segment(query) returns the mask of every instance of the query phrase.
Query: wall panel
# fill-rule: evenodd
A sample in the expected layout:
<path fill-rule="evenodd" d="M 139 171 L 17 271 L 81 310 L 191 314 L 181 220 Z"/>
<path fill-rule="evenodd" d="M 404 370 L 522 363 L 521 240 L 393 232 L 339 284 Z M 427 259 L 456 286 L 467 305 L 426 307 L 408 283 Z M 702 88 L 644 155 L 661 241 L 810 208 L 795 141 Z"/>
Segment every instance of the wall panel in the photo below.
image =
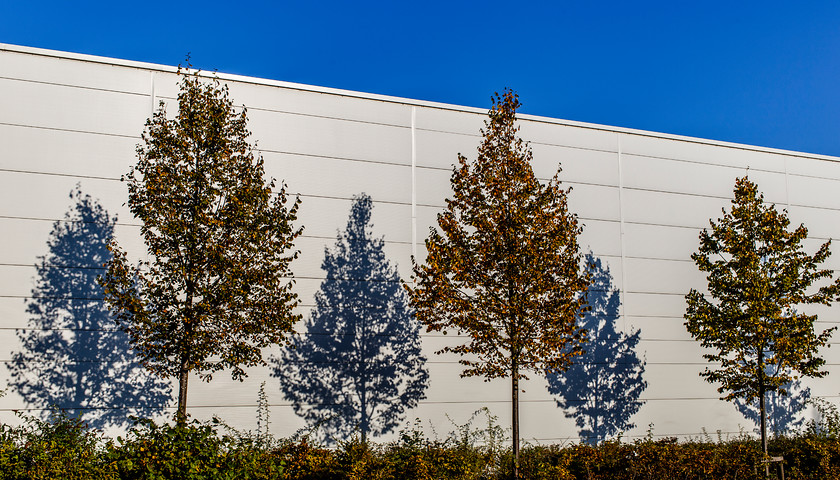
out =
<path fill-rule="evenodd" d="M 141 68 L 127 68 L 120 66 L 94 62 L 41 56 L 7 51 L 2 51 L 3 59 L 2 78 L 79 87 L 86 89 L 109 90 L 119 92 L 147 95 L 150 90 L 150 80 L 151 72 Z"/>
<path fill-rule="evenodd" d="M 119 93 L 110 91 L 94 90 L 50 84 L 44 84 L 0 78 L 0 104 L 5 105 L 0 114 L 0 123 L 89 132 L 136 137 L 142 131 L 142 127 L 149 113 L 149 99 L 147 95 Z"/>
<path fill-rule="evenodd" d="M 702 288 L 705 284 L 705 274 L 699 271 L 693 261 L 671 260 L 661 260 L 629 258 L 625 260 L 626 270 L 625 276 L 627 283 L 627 292 L 686 295 L 691 288 Z"/>
<path fill-rule="evenodd" d="M 318 117 L 255 110 L 249 112 L 252 139 L 257 140 L 260 148 L 268 151 L 272 151 L 401 164 L 411 164 L 411 132 L 408 128 Z"/>
<path fill-rule="evenodd" d="M 570 212 L 577 213 L 581 219 L 610 220 L 616 221 L 620 219 L 619 193 L 617 188 L 598 185 L 565 183 L 566 187 L 571 186 L 572 190 L 568 196 L 568 204 Z"/>
<path fill-rule="evenodd" d="M 692 139 L 681 140 L 669 138 L 665 138 L 655 135 L 620 134 L 622 152 L 634 155 L 689 161 L 735 167 L 743 169 L 750 168 L 756 170 L 785 172 L 785 156 L 779 154 L 761 152 L 748 146 L 722 146 L 714 145 Z"/>
<path fill-rule="evenodd" d="M 814 207 L 807 207 L 796 205 L 792 205 L 788 207 L 789 217 L 792 225 L 804 224 L 808 229 L 809 237 L 825 239 L 840 238 L 840 229 L 838 229 L 840 218 L 840 210 Z"/>
<path fill-rule="evenodd" d="M 604 256 L 621 257 L 621 241 L 620 226 L 619 222 L 613 221 L 591 220 L 593 219 L 579 220 L 583 227 L 583 231 L 579 238 L 579 243 L 583 252 L 590 251 L 597 256 Z"/>
<path fill-rule="evenodd" d="M 2 168 L 7 169 L 34 172 L 47 172 L 53 174 L 107 178 L 117 179 L 128 171 L 130 165 L 136 161 L 135 149 L 140 140 L 139 133 L 143 128 L 140 123 L 137 137 L 117 136 L 103 134 L 74 132 L 26 126 L 0 125 L 0 136 L 4 139 Z"/>
<path fill-rule="evenodd" d="M 520 120 L 520 134 L 523 139 L 530 142 L 611 152 L 617 152 L 617 135 L 613 132 L 603 129 L 569 125 L 564 125 L 560 123 L 532 120 L 526 117 Z"/>
<path fill-rule="evenodd" d="M 417 128 L 415 132 L 416 150 L 416 161 L 418 166 L 439 169 L 451 173 L 453 166 L 458 165 L 458 153 L 470 159 L 475 159 L 477 155 L 477 149 L 481 142 L 481 138 L 476 129 L 475 135 L 457 134 L 445 132 L 425 130 Z"/>
<path fill-rule="evenodd" d="M 347 120 L 364 123 L 404 127 L 411 127 L 411 106 L 394 102 L 378 101 L 346 95 L 338 95 L 291 88 L 284 88 L 240 82 L 224 82 L 230 85 L 230 95 L 236 105 L 245 105 L 252 112 L 260 111 L 296 114 L 306 117 L 318 117 Z M 177 93 L 177 89 L 171 87 L 168 92 L 174 97 Z"/>
<path fill-rule="evenodd" d="M 658 191 L 673 192 L 727 198 L 732 198 L 736 178 L 749 174 L 749 178 L 758 184 L 767 202 L 785 203 L 787 199 L 784 174 L 724 167 L 699 163 L 639 156 L 628 154 L 622 155 L 623 181 L 624 187 Z"/>
<path fill-rule="evenodd" d="M 612 186 L 619 186 L 617 154 L 613 152 L 536 143 L 531 144 L 534 161 L 534 172 L 541 179 L 550 179 L 557 173 L 558 165 L 562 168 L 559 178 L 564 183 L 585 183 Z"/>
<path fill-rule="evenodd" d="M 701 347 L 684 330 L 685 295 L 692 287 L 704 291 L 706 279 L 689 258 L 698 248 L 698 234 L 729 205 L 735 178 L 746 173 L 758 183 L 768 201 L 789 209 L 792 223 L 809 227 L 808 252 L 813 252 L 826 239 L 840 237 L 839 160 L 834 158 L 526 116 L 521 119 L 521 135 L 533 149 L 535 175 L 548 180 L 561 165 L 563 187 L 572 187 L 568 204 L 584 226 L 580 247 L 601 259 L 623 301 L 615 320 L 618 331 L 642 330 L 637 352 L 647 360 L 645 402 L 625 438 L 644 437 L 647 424 L 654 423 L 656 436 L 699 435 L 702 427 L 737 433 L 744 418 L 697 374 L 705 368 Z M 296 311 L 307 317 L 323 278 L 324 248 L 333 248 L 338 231 L 345 228 L 353 196 L 365 191 L 374 199 L 372 236 L 384 239 L 385 253 L 404 279 L 411 277 L 411 255 L 425 259 L 424 241 L 451 193 L 449 179 L 459 152 L 474 160 L 485 116 L 483 110 L 223 75 L 235 104 L 248 106 L 250 128 L 265 160 L 266 175 L 287 183 L 288 192 L 301 194 L 300 216 L 296 224 L 306 226 L 296 245 L 302 254 L 292 265 L 302 305 Z M 20 347 L 13 329 L 27 325 L 26 300 L 31 294 L 38 257 L 45 254 L 53 222 L 62 219 L 73 202 L 68 196 L 77 184 L 120 220 L 115 235 L 132 259 L 146 256 L 137 223 L 125 206 L 127 186 L 117 180 L 136 160 L 134 150 L 146 119 L 161 99 L 174 117 L 178 78 L 171 68 L 108 60 L 86 61 L 11 47 L 1 51 L 0 110 L 0 227 L 4 234 L 0 251 L 0 361 Z M 424 332 L 421 338 L 431 374 L 427 398 L 406 417 L 419 417 L 443 433 L 452 429 L 447 415 L 463 425 L 478 408 L 487 405 L 503 425 L 510 417 L 508 381 L 458 377 L 461 370 L 454 355 L 435 356 L 434 351 L 465 339 Z M 245 383 L 233 382 L 222 372 L 210 384 L 193 381 L 189 399 L 197 419 L 220 415 L 237 428 L 253 428 L 259 384 L 266 380 L 272 408 L 272 430 L 284 437 L 305 426 L 282 396 L 268 368 L 253 368 Z M 578 431 L 547 392 L 544 379 L 535 376 L 525 384 L 522 422 L 524 439 L 576 439 Z M 815 306 L 807 311 L 820 314 L 819 329 L 840 325 L 840 317 L 831 306 Z M 825 350 L 832 375 L 840 374 L 840 349 Z M 808 383 L 816 394 L 833 395 L 830 379 Z M 0 399 L 0 409 L 26 407 L 15 393 Z M 15 421 L 11 412 L 0 410 L 0 421 Z M 834 255 L 827 266 L 840 268 L 840 255 Z M 9 377 L 7 370 L 0 366 L 0 384 Z"/>
<path fill-rule="evenodd" d="M 689 260 L 699 247 L 699 233 L 701 229 L 634 223 L 628 223 L 624 226 L 625 230 L 625 253 L 628 257 L 678 260 Z"/>
<path fill-rule="evenodd" d="M 364 192 L 378 202 L 411 204 L 411 174 L 410 165 L 398 165 L 303 155 L 285 154 L 266 152 L 264 156 L 266 176 L 277 179 L 275 190 L 278 190 L 281 182 L 286 182 L 287 192 L 349 199 Z M 374 182 L 370 180 L 378 178 L 384 181 Z"/>
<path fill-rule="evenodd" d="M 417 107 L 415 124 L 418 131 L 428 130 L 433 131 L 467 135 L 470 136 L 480 136 L 479 131 L 484 125 L 486 118 L 483 112 L 479 113 L 474 111 L 465 112 L 448 108 L 421 107 Z"/>
<path fill-rule="evenodd" d="M 788 185 L 791 205 L 815 207 L 830 209 L 834 210 L 839 220 L 840 218 L 840 186 L 840 180 L 827 178 L 821 178 L 805 177 L 792 175 L 789 176 Z M 840 228 L 837 228 L 836 232 L 840 233 Z"/>
<path fill-rule="evenodd" d="M 79 183 L 82 192 L 100 201 L 111 214 L 123 219 L 133 218 L 127 208 L 122 205 L 127 194 L 127 186 L 117 180 L 83 179 L 85 181 L 72 177 L 0 171 L 0 181 L 4 185 L 0 192 L 0 216 L 57 219 L 62 218 L 71 203 L 69 195 Z"/>
<path fill-rule="evenodd" d="M 638 223 L 676 227 L 686 227 L 700 229 L 707 226 L 709 218 L 718 218 L 721 214 L 721 208 L 729 206 L 730 200 L 723 198 L 659 192 L 655 191 L 626 188 L 622 193 L 624 220 L 628 223 Z"/>
<path fill-rule="evenodd" d="M 822 158 L 809 158 L 803 155 L 791 155 L 786 157 L 785 162 L 788 173 L 792 176 L 796 175 L 801 176 L 840 180 L 840 162 L 835 158 L 828 157 Z"/>

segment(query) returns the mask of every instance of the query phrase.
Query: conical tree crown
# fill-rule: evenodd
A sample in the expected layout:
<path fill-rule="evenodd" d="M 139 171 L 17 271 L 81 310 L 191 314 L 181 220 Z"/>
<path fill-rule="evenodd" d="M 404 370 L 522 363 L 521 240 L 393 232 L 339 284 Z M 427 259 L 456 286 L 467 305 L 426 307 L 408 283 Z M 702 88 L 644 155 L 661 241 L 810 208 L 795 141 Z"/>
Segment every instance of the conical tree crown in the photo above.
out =
<path fill-rule="evenodd" d="M 471 340 L 467 344 L 446 347 L 440 351 L 479 357 L 476 361 L 468 357 L 459 361 L 467 367 L 461 375 L 480 375 L 490 378 L 511 376 L 511 359 L 516 359 L 519 368 L 514 375 L 526 378 L 521 372 L 527 370 L 544 372 L 564 369 L 575 355 L 580 354 L 585 332 L 577 322 L 586 304 L 585 292 L 590 281 L 577 240 L 581 230 L 577 217 L 568 211 L 567 190 L 562 189 L 557 175 L 543 184 L 533 173 L 531 151 L 518 134 L 515 111 L 520 105 L 517 96 L 510 90 L 495 98 L 482 133 L 484 137 L 474 163 L 460 154 L 451 178 L 453 193 L 445 211 L 438 216 L 438 229 L 432 228 L 426 243 L 428 254 L 425 264 L 415 266 L 416 286 L 407 285 L 419 318 L 429 330 L 442 331 L 452 328 L 468 334 Z"/>

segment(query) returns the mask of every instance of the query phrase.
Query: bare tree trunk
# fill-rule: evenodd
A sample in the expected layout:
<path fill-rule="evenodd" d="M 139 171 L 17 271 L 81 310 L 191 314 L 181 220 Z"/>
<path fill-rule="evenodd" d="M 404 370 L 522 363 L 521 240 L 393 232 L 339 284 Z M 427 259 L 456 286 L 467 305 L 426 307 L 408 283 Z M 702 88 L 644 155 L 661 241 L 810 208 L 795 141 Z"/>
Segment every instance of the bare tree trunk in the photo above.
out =
<path fill-rule="evenodd" d="M 176 415 L 176 423 L 178 427 L 185 427 L 187 422 L 187 416 L 186 412 L 187 404 L 187 394 L 189 375 L 190 371 L 189 366 L 191 354 L 191 346 L 189 343 L 181 354 L 179 370 L 179 388 L 178 407 Z M 187 335 L 186 341 L 191 343 L 192 322 L 188 321 L 186 325 Z"/>
<path fill-rule="evenodd" d="M 187 418 L 186 410 L 187 406 L 187 393 L 190 368 L 193 325 L 192 317 L 194 313 L 192 306 L 192 302 L 193 296 L 191 283 L 187 284 L 187 304 L 189 305 L 185 325 L 184 341 L 186 344 L 181 352 L 180 362 L 178 375 L 179 389 L 178 406 L 176 416 L 176 424 L 180 427 L 186 426 Z"/>
<path fill-rule="evenodd" d="M 766 460 L 768 453 L 768 449 L 767 430 L 766 425 L 767 421 L 766 416 L 765 391 L 765 379 L 763 349 L 759 353 L 758 359 L 759 375 L 759 400 L 760 422 L 760 430 L 762 449 Z M 765 463 L 765 478 L 769 478 L 769 463 Z"/>
<path fill-rule="evenodd" d="M 193 323 L 192 319 L 194 315 L 192 305 L 193 295 L 191 282 L 187 284 L 187 303 L 188 307 L 184 327 L 184 341 L 186 345 L 182 347 L 180 361 L 178 376 L 179 387 L 178 404 L 176 415 L 176 423 L 178 427 L 185 427 L 187 420 L 186 407 L 187 409 L 187 392 L 190 369 Z"/>
<path fill-rule="evenodd" d="M 189 375 L 188 366 L 185 355 L 182 359 L 179 374 L 179 391 L 178 406 L 176 416 L 176 422 L 179 427 L 184 427 L 186 423 L 187 391 Z"/>
<path fill-rule="evenodd" d="M 176 423 L 178 427 L 185 427 L 187 420 L 186 410 L 187 406 L 187 392 L 193 341 L 192 334 L 198 317 L 194 303 L 197 278 L 196 252 L 199 248 L 196 239 L 196 229 L 199 205 L 201 196 L 202 156 L 194 150 L 193 154 L 195 161 L 194 183 L 192 193 L 192 202 L 190 206 L 191 216 L 191 224 L 187 227 L 188 233 L 186 249 L 186 272 L 187 276 L 185 284 L 185 305 L 184 332 L 179 369 L 179 392 L 178 407 L 176 415 Z"/>
<path fill-rule="evenodd" d="M 518 402 L 519 398 L 519 389 L 518 366 L 517 358 L 513 354 L 512 363 L 512 437 L 514 461 L 513 471 L 515 480 L 519 479 L 519 420 L 519 406 Z"/>
<path fill-rule="evenodd" d="M 766 455 L 768 452 L 768 446 L 767 431 L 766 422 L 767 424 L 765 397 L 764 387 L 763 384 L 760 388 L 759 400 L 760 404 L 760 411 L 761 433 L 762 450 Z"/>

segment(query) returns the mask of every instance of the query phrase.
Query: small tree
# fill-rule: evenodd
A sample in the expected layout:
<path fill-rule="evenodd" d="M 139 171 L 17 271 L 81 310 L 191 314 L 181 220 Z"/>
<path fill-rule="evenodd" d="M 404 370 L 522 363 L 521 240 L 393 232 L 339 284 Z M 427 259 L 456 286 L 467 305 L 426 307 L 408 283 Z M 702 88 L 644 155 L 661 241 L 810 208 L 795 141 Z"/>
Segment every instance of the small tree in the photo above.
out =
<path fill-rule="evenodd" d="M 590 281 L 577 240 L 581 230 L 576 216 L 567 210 L 567 190 L 560 188 L 559 173 L 544 185 L 533 174 L 531 151 L 517 135 L 516 112 L 521 103 L 511 90 L 500 96 L 496 94 L 483 131 L 484 139 L 478 149 L 478 160 L 471 164 L 462 154 L 451 178 L 454 198 L 446 200 L 447 208 L 437 218 L 440 232 L 432 226 L 426 245 L 428 253 L 425 264 L 414 266 L 414 285 L 406 284 L 419 319 L 432 331 L 455 330 L 468 336 L 468 343 L 444 348 L 437 353 L 450 352 L 469 357 L 459 359 L 465 367 L 460 376 L 483 376 L 488 380 L 499 377 L 511 378 L 514 469 L 518 476 L 519 446 L 519 384 L 529 370 L 543 375 L 564 370 L 581 350 L 586 333 L 577 323 L 587 302 L 585 293 Z"/>
<path fill-rule="evenodd" d="M 334 250 L 326 250 L 322 267 L 327 275 L 315 297 L 315 306 L 307 323 L 306 333 L 296 338 L 292 349 L 286 349 L 275 365 L 273 375 L 281 380 L 280 384 L 285 397 L 292 401 L 296 413 L 312 423 L 319 422 L 328 437 L 338 435 L 345 438 L 358 429 L 364 442 L 370 434 L 382 434 L 393 430 L 400 422 L 406 409 L 414 408 L 424 397 L 429 378 L 419 338 L 420 328 L 409 306 L 407 296 L 400 285 L 398 273 L 385 256 L 383 240 L 374 238 L 370 232 L 372 201 L 369 196 L 362 194 L 354 199 L 346 229 L 339 234 Z"/>
<path fill-rule="evenodd" d="M 805 253 L 802 244 L 808 234 L 804 225 L 790 231 L 786 211 L 778 212 L 774 205 L 765 205 L 756 185 L 745 177 L 736 179 L 731 212 L 723 211 L 723 218 L 710 222 L 711 230 L 701 230 L 699 251 L 691 256 L 700 270 L 707 273 L 709 297 L 693 288 L 687 296 L 686 326 L 690 334 L 713 353 L 703 354 L 708 361 L 720 363 L 714 368 L 707 367 L 700 375 L 710 382 L 718 382 L 726 400 L 741 398 L 748 402 L 757 400 L 760 417 L 759 423 L 763 448 L 767 452 L 765 395 L 769 390 L 787 395 L 787 385 L 801 376 L 822 377 L 827 373 L 819 369 L 826 362 L 818 356 L 818 349 L 826 344 L 834 328 L 816 334 L 813 327 L 817 316 L 801 313 L 798 306 L 813 304 L 829 305 L 840 291 L 840 280 L 830 283 L 832 271 L 819 268 L 830 254 L 828 241 L 812 256 Z M 819 288 L 811 286 L 818 282 L 824 283 Z"/>
<path fill-rule="evenodd" d="M 148 375 L 138 362 L 125 334 L 116 328 L 102 297 L 102 287 L 96 282 L 111 254 L 108 250 L 116 220 L 96 201 L 78 187 L 69 195 L 75 203 L 64 219 L 55 222 L 47 242 L 48 253 L 38 259 L 36 284 L 27 303 L 27 311 L 30 315 L 28 328 L 16 331 L 23 348 L 12 355 L 12 362 L 6 364 L 11 376 L 10 383 L 27 403 L 46 408 L 57 407 L 97 428 L 130 425 L 129 414 L 150 415 L 165 407 L 169 399 L 169 385 Z"/>
<path fill-rule="evenodd" d="M 217 79 L 205 84 L 197 74 L 181 74 L 177 117 L 168 120 L 164 105 L 147 121 L 142 144 L 137 147 L 138 162 L 124 178 L 129 188 L 128 208 L 142 223 L 141 232 L 151 258 L 132 267 L 115 241 L 111 247 L 114 257 L 103 280 L 106 296 L 122 328 L 126 331 L 147 368 L 161 376 L 179 379 L 178 421 L 182 426 L 186 420 L 187 384 L 192 371 L 208 382 L 218 370 L 231 369 L 232 378 L 241 380 L 246 375 L 243 367 L 264 364 L 261 348 L 284 341 L 299 316 L 292 311 L 298 302 L 288 264 L 299 254 L 293 250 L 293 241 L 302 231 L 293 227 L 300 200 L 289 206 L 285 186 L 273 194 L 274 181 L 264 182 L 263 158 L 255 155 L 248 141 L 246 110 L 236 113 L 227 91 Z"/>
<path fill-rule="evenodd" d="M 588 340 L 585 353 L 580 357 L 564 372 L 553 373 L 547 377 L 549 393 L 558 396 L 557 402 L 567 418 L 574 418 L 582 439 L 594 445 L 621 431 L 636 426 L 629 421 L 644 403 L 638 399 L 648 384 L 643 380 L 645 361 L 635 352 L 640 339 L 640 329 L 628 334 L 616 330 L 616 322 L 619 317 L 620 291 L 613 286 L 612 277 L 608 267 L 602 265 L 601 260 L 590 254 L 587 259 L 593 279 L 588 292 L 589 309 L 582 321 L 582 326 L 588 330 Z"/>

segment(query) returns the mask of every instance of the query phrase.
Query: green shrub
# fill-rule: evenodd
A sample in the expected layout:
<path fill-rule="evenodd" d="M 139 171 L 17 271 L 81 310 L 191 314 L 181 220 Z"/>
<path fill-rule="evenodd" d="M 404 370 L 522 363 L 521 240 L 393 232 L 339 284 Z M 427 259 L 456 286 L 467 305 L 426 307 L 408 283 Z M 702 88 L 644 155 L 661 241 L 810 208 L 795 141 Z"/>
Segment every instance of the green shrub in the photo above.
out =
<path fill-rule="evenodd" d="M 388 479 L 424 480 L 439 479 L 465 480 L 479 478 L 484 471 L 487 463 L 487 455 L 470 443 L 456 443 L 449 439 L 445 441 L 427 441 L 416 424 L 414 429 L 404 430 L 400 434 L 400 439 L 386 446 L 381 452 L 385 472 L 383 478 Z"/>
<path fill-rule="evenodd" d="M 480 430 L 464 428 L 442 440 L 427 440 L 418 426 L 402 431 L 398 440 L 381 446 L 352 439 L 331 450 L 309 444 L 307 439 L 277 442 L 266 434 L 244 434 L 230 430 L 222 436 L 218 431 L 219 423 L 201 424 L 194 422 L 183 428 L 140 419 L 124 439 L 104 443 L 100 435 L 77 419 L 56 412 L 45 421 L 27 417 L 21 427 L 0 426 L 0 479 L 38 479 L 157 480 L 161 479 L 326 480 L 433 480 L 507 480 L 512 476 L 512 452 L 501 445 L 495 432 L 489 440 Z M 729 440 L 708 438 L 679 442 L 674 439 L 655 440 L 650 437 L 630 443 L 614 440 L 595 445 L 584 444 L 524 446 L 520 459 L 522 478 L 568 480 L 628 480 L 632 479 L 683 480 L 763 480 L 763 455 L 757 440 L 744 436 Z M 840 439 L 830 427 L 833 419 L 824 415 L 818 428 L 808 428 L 800 434 L 776 437 L 769 442 L 770 456 L 782 456 L 787 480 L 840 479 Z"/>
<path fill-rule="evenodd" d="M 768 450 L 771 456 L 780 456 L 784 458 L 784 464 L 786 479 L 833 479 L 840 478 L 840 439 L 809 433 L 805 433 L 797 436 L 777 437 L 769 442 Z"/>
<path fill-rule="evenodd" d="M 526 445 L 520 452 L 520 471 L 522 477 L 535 480 L 569 480 L 575 478 L 569 469 L 571 457 L 566 450 L 557 445 L 543 446 Z M 500 478 L 512 478 L 513 456 L 511 451 L 506 451 L 502 458 L 502 467 L 499 472 Z"/>
<path fill-rule="evenodd" d="M 492 478 L 496 471 L 496 452 L 490 453 L 488 449 L 472 445 L 455 445 L 445 442 L 435 442 L 425 446 L 425 456 L 426 460 L 432 468 L 433 478 L 460 480 L 466 480 L 484 478 Z"/>
<path fill-rule="evenodd" d="M 332 473 L 338 478 L 349 480 L 378 480 L 387 478 L 387 462 L 377 446 L 368 442 L 362 442 L 358 437 L 342 443 L 335 453 L 335 467 Z M 405 472 L 410 476 L 410 472 Z M 407 479 L 413 477 L 407 476 Z"/>
<path fill-rule="evenodd" d="M 305 436 L 301 441 L 293 442 L 285 442 L 271 453 L 283 463 L 284 467 L 285 479 L 292 480 L 327 480 L 344 478 L 337 473 L 333 451 L 311 445 Z"/>
<path fill-rule="evenodd" d="M 254 438 L 238 436 L 227 438 L 227 460 L 226 465 L 228 470 L 238 474 L 231 478 L 253 480 L 265 480 L 282 479 L 284 471 L 284 460 L 262 437 Z"/>
<path fill-rule="evenodd" d="M 110 450 L 110 458 L 117 467 L 122 480 L 158 480 L 169 479 L 204 480 L 234 478 L 226 474 L 226 457 L 222 442 L 212 425 L 202 425 L 194 422 L 183 427 L 167 424 L 158 425 L 152 420 L 138 420 L 125 439 L 120 437 Z"/>
<path fill-rule="evenodd" d="M 50 414 L 47 420 L 42 420 L 32 417 L 25 417 L 23 426 L 15 428 L 0 424 L 0 479 L 11 479 L 52 480 L 58 478 L 70 480 L 95 479 L 117 479 L 115 468 L 104 459 L 100 436 L 78 418 L 68 417 L 64 411 L 57 411 Z"/>
<path fill-rule="evenodd" d="M 4 424 L 0 424 L 0 479 L 8 479 L 19 478 L 22 474 L 22 470 L 24 463 L 20 457 L 23 450 L 18 446 L 24 443 L 21 439 L 21 434 L 20 430 Z"/>
<path fill-rule="evenodd" d="M 215 418 L 212 424 L 202 424 L 195 421 L 184 427 L 167 424 L 158 425 L 153 420 L 138 420 L 125 439 L 119 437 L 116 443 L 111 443 L 106 456 L 117 471 L 121 480 L 161 480 L 165 479 L 204 480 L 224 480 L 228 479 L 263 480 L 283 478 L 283 458 L 271 448 L 265 438 L 246 435 L 219 435 L 217 429 L 219 422 Z"/>

